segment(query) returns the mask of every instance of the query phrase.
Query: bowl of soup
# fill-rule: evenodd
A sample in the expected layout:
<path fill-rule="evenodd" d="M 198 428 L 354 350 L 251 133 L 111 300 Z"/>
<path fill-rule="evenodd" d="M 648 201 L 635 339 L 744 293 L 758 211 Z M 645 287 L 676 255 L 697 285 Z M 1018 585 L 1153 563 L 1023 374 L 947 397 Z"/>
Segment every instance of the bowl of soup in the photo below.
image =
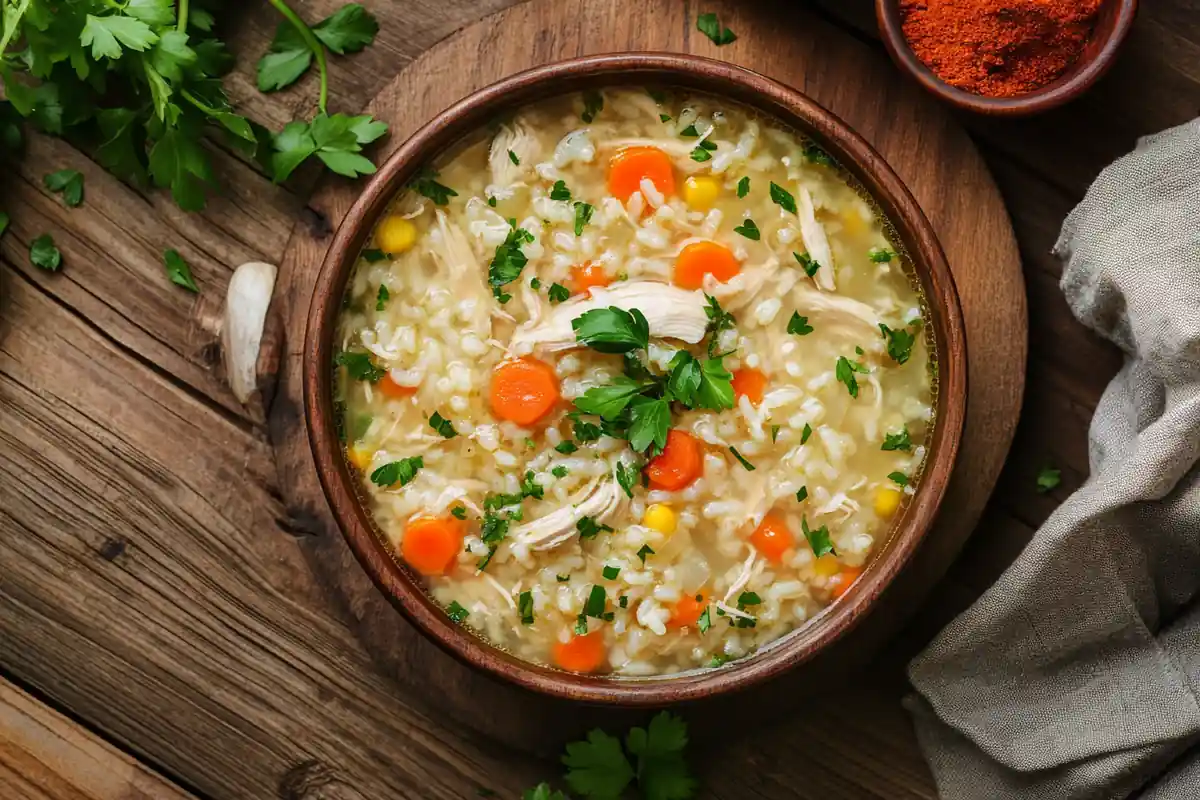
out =
<path fill-rule="evenodd" d="M 752 685 L 815 657 L 850 629 L 900 571 L 933 522 L 956 456 L 964 419 L 966 372 L 962 315 L 950 270 L 929 223 L 902 182 L 875 151 L 836 117 L 793 89 L 729 64 L 677 54 L 615 54 L 545 66 L 494 84 L 450 107 L 398 148 L 370 181 L 335 235 L 314 290 L 304 354 L 306 416 L 318 472 L 338 525 L 373 581 L 418 628 L 458 658 L 523 686 L 560 697 L 635 705 L 691 699 Z"/>

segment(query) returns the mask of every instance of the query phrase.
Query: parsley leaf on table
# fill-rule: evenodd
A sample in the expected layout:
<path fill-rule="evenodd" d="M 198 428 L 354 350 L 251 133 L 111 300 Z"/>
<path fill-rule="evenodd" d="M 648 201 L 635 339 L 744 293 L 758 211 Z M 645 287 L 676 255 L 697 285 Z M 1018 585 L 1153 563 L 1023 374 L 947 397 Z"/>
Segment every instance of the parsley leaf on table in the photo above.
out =
<path fill-rule="evenodd" d="M 80 35 L 79 42 L 85 47 L 90 47 L 92 58 L 98 61 L 103 58 L 114 60 L 120 59 L 125 50 L 143 52 L 150 48 L 160 37 L 144 22 L 131 16 L 117 15 L 98 16 L 87 13 L 85 23 Z"/>
<path fill-rule="evenodd" d="M 70 207 L 78 207 L 83 202 L 84 192 L 84 182 L 83 175 L 77 170 L 65 169 L 46 175 L 43 180 L 44 184 L 49 191 L 62 194 L 63 202 Z"/>
<path fill-rule="evenodd" d="M 634 780 L 635 774 L 617 738 L 598 730 L 592 730 L 585 741 L 568 744 L 561 762 L 567 767 L 566 782 L 573 791 L 592 800 L 618 800 L 623 792 Z"/>
<path fill-rule="evenodd" d="M 557 180 L 553 185 L 550 194 L 550 199 L 558 201 L 570 201 L 572 196 L 570 191 L 563 180 Z"/>
<path fill-rule="evenodd" d="M 195 282 L 189 265 L 175 249 L 169 249 L 163 252 L 164 264 L 166 273 L 171 282 L 184 288 L 194 293 L 198 293 L 199 289 Z"/>
<path fill-rule="evenodd" d="M 375 17 L 358 3 L 349 3 L 327 18 L 313 27 L 313 34 L 332 52 L 342 55 L 359 52 L 372 43 L 379 29 L 379 25 Z"/>
<path fill-rule="evenodd" d="M 286 19 L 278 25 L 268 53 L 259 61 L 257 83 L 260 91 L 269 92 L 285 88 L 300 78 L 312 64 L 314 53 L 294 23 Z M 379 27 L 376 19 L 359 4 L 351 3 L 341 8 L 333 15 L 312 27 L 311 31 L 317 40 L 331 51 L 340 55 L 357 52 L 372 43 Z"/>
<path fill-rule="evenodd" d="M 571 800 L 567 796 L 560 791 L 552 790 L 548 783 L 543 782 L 532 789 L 527 790 L 523 795 L 522 800 Z"/>
<path fill-rule="evenodd" d="M 740 199 L 745 197 L 748 193 L 750 189 L 750 178 L 747 176 L 743 176 L 739 181 L 736 188 L 737 197 Z"/>
<path fill-rule="evenodd" d="M 30 247 L 30 258 L 32 263 L 43 270 L 56 271 L 60 269 L 62 262 L 62 257 L 61 253 L 55 244 L 51 235 L 47 233 L 39 236 L 32 241 Z"/>
<path fill-rule="evenodd" d="M 1061 484 L 1061 470 L 1048 465 L 1041 468 L 1038 473 L 1036 480 L 1037 490 L 1040 493 L 1047 493 Z"/>
<path fill-rule="evenodd" d="M 699 15 L 697 21 L 697 29 L 704 34 L 717 46 L 727 45 L 735 41 L 738 37 L 728 27 L 722 29 L 716 13 L 705 13 Z"/>
<path fill-rule="evenodd" d="M 680 718 L 667 712 L 662 712 L 653 717 L 646 728 L 632 728 L 625 740 L 627 752 L 637 759 L 636 775 L 641 796 L 649 800 L 688 800 L 693 797 L 697 788 L 697 782 L 692 776 L 684 757 L 684 751 L 688 743 L 686 723 Z"/>
<path fill-rule="evenodd" d="M 2 236 L 7 229 L 10 223 L 10 218 L 8 214 L 0 211 L 0 236 Z"/>

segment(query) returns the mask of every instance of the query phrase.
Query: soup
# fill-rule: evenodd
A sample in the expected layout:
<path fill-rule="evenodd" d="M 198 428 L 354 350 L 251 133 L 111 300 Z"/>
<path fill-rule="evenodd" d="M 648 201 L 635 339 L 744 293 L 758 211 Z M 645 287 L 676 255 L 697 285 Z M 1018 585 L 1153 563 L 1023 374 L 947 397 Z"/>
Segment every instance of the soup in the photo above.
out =
<path fill-rule="evenodd" d="M 349 282 L 339 329 L 336 382 L 347 456 L 380 533 L 454 620 L 522 658 L 572 671 L 640 676 L 716 667 L 751 653 L 815 618 L 858 579 L 916 485 L 934 419 L 931 350 L 917 287 L 875 206 L 821 148 L 775 121 L 738 105 L 703 95 L 618 88 L 565 96 L 533 104 L 453 148 L 411 182 L 380 221 Z"/>

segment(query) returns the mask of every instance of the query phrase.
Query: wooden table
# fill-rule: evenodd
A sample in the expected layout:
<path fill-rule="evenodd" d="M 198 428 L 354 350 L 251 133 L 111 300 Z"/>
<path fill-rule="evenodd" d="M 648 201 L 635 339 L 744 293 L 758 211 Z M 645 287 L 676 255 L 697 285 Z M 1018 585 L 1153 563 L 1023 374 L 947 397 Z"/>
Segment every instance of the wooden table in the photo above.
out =
<path fill-rule="evenodd" d="M 238 405 L 214 368 L 214 340 L 208 331 L 234 266 L 251 259 L 278 263 L 294 220 L 322 224 L 305 206 L 311 175 L 278 188 L 231 155 L 217 158 L 228 192 L 201 214 L 184 214 L 162 195 L 134 192 L 62 141 L 35 137 L 15 174 L 0 175 L 0 204 L 14 220 L 0 244 L 0 797 L 463 798 L 487 787 L 508 798 L 560 771 L 554 759 L 439 724 L 437 701 L 401 704 L 346 625 L 349 614 L 320 591 L 302 554 L 305 526 L 283 508 L 264 415 Z M 956 566 L 899 640 L 856 680 L 860 695 L 816 700 L 787 722 L 708 737 L 694 759 L 709 797 L 928 799 L 937 795 L 898 700 L 905 690 L 902 666 L 936 631 L 994 580 L 1060 500 L 1087 476 L 1087 421 L 1120 357 L 1073 321 L 1056 286 L 1061 266 L 1049 254 L 1061 221 L 1102 167 L 1132 147 L 1136 137 L 1188 120 L 1200 112 L 1200 13 L 1195 0 L 1146 2 L 1121 63 L 1093 93 L 1068 108 L 1025 122 L 965 119 L 1006 197 L 1022 250 L 1030 305 L 1030 358 L 1026 407 L 1012 455 L 980 527 Z M 371 4 L 383 24 L 375 45 L 360 56 L 332 62 L 336 107 L 357 110 L 418 53 L 459 27 L 510 4 L 511 0 L 410 0 Z M 253 68 L 278 20 L 266 5 L 228 12 L 222 19 L 240 66 L 226 82 L 237 106 L 274 129 L 312 106 L 314 79 L 285 94 L 261 95 L 254 87 Z M 881 54 L 867 0 L 823 0 L 821 11 Z M 70 211 L 40 186 L 43 174 L 69 166 L 86 174 L 85 206 Z M 174 246 L 193 264 L 202 292 L 198 299 L 170 285 L 161 272 L 160 252 Z M 52 230 L 67 263 L 61 274 L 49 275 L 29 265 L 28 242 Z M 1063 469 L 1063 486 L 1046 496 L 1035 492 L 1035 474 L 1046 463 Z M 341 0 L 298 3 L 309 20 L 326 16 Z M 685 0 L 693 16 L 704 5 Z"/>

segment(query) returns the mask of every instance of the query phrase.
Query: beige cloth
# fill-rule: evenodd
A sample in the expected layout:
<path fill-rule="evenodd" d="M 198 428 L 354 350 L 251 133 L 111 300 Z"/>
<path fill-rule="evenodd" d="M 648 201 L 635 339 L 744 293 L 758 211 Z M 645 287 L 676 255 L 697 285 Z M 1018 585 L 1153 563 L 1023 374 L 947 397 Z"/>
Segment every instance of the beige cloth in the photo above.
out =
<path fill-rule="evenodd" d="M 1017 560 L 974 606 L 950 624 L 910 666 L 909 675 L 918 693 L 906 701 L 944 800 L 1073 800 L 1085 798 L 1200 798 L 1200 754 L 1190 749 L 1200 741 L 1200 490 L 1200 166 L 1200 119 L 1141 141 L 1134 152 L 1105 169 L 1065 223 L 1054 252 L 1066 262 L 1061 286 L 1076 317 L 1126 352 L 1126 363 L 1102 396 L 1090 428 L 1090 479 L 1052 514 Z"/>

